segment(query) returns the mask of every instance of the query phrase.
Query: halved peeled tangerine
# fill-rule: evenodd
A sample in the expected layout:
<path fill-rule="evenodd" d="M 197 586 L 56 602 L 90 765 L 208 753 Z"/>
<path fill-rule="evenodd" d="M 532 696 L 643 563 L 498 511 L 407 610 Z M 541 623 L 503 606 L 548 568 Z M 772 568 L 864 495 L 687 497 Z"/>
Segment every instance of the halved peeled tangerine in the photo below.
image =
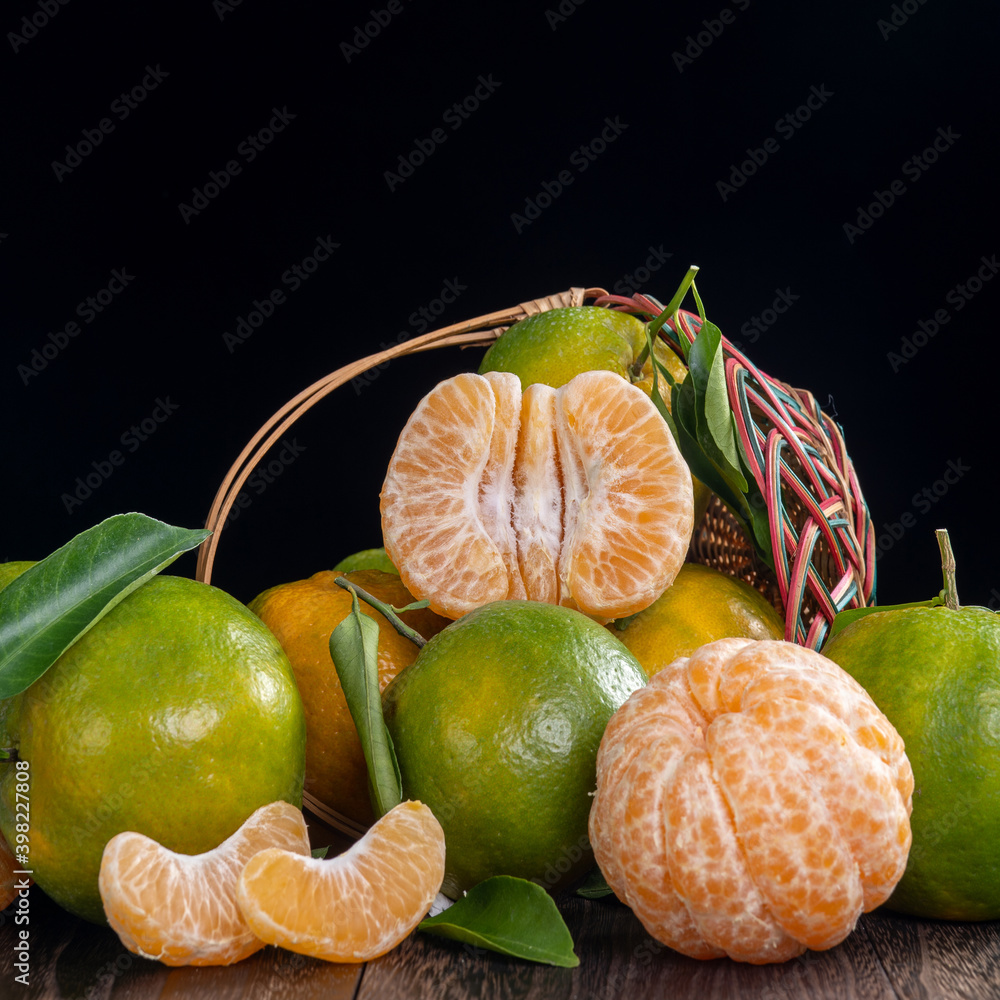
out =
<path fill-rule="evenodd" d="M 256 810 L 235 833 L 217 847 L 200 855 L 176 854 L 145 835 L 127 831 L 114 836 L 105 847 L 99 874 L 99 889 L 108 921 L 129 951 L 171 965 L 226 965 L 240 961 L 266 945 L 251 931 L 236 902 L 236 882 L 247 861 L 263 849 L 277 847 L 300 856 L 310 856 L 309 836 L 301 810 L 280 800 Z"/>
<path fill-rule="evenodd" d="M 438 613 L 453 619 L 496 599 L 529 599 L 573 607 L 597 619 L 610 620 L 647 608 L 671 583 L 685 560 L 693 527 L 692 478 L 665 422 L 648 396 L 614 372 L 596 371 L 581 374 L 559 388 L 533 383 L 522 392 L 518 377 L 509 373 L 461 374 L 441 382 L 421 400 L 401 432 L 380 494 L 384 545 L 408 590 Z"/>
<path fill-rule="evenodd" d="M 836 664 L 812 650 L 785 641 L 725 639 L 708 644 L 659 672 L 614 714 L 603 736 L 597 760 L 597 789 L 590 815 L 590 838 L 599 866 L 616 895 L 631 907 L 653 938 L 693 958 L 724 957 L 757 964 L 784 961 L 808 949 L 827 950 L 849 935 L 860 915 L 885 902 L 904 872 L 910 846 L 913 775 L 901 738 L 864 689 Z"/>

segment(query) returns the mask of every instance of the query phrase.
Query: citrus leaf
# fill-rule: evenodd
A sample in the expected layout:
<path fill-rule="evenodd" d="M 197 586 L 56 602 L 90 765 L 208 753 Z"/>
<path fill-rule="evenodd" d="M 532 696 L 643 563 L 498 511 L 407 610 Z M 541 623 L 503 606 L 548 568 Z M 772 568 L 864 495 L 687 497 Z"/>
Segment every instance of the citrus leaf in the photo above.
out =
<path fill-rule="evenodd" d="M 603 898 L 613 893 L 599 867 L 595 865 L 581 884 L 576 890 L 576 894 L 582 897 L 592 899 Z"/>
<path fill-rule="evenodd" d="M 326 858 L 329 851 L 329 845 L 319 848 L 315 848 L 311 850 L 311 858 L 321 860 Z"/>
<path fill-rule="evenodd" d="M 126 513 L 113 516 L 84 531 L 10 582 L 0 593 L 0 699 L 9 698 L 27 689 L 71 646 L 118 603 L 174 561 L 182 553 L 198 546 L 211 533 L 207 530 L 177 528 L 139 513 Z"/>
<path fill-rule="evenodd" d="M 572 937 L 551 896 L 539 884 L 510 876 L 495 876 L 480 883 L 442 913 L 425 919 L 417 926 L 419 930 L 467 943 L 514 957 L 567 968 L 579 966 L 579 960 L 573 950 Z"/>
<path fill-rule="evenodd" d="M 944 590 L 933 598 L 923 601 L 887 606 L 875 606 L 847 609 L 836 614 L 831 624 L 827 637 L 827 641 L 844 628 L 863 617 L 875 613 L 888 612 L 912 608 L 931 608 L 945 605 Z"/>
<path fill-rule="evenodd" d="M 686 381 L 692 381 L 695 392 L 698 440 L 711 456 L 713 448 L 717 453 L 717 461 L 728 466 L 727 473 L 740 485 L 743 493 L 747 493 L 747 486 L 741 470 L 737 442 L 725 379 L 725 367 L 720 328 L 706 320 L 692 343 L 688 360 L 690 375 Z"/>
<path fill-rule="evenodd" d="M 360 738 L 368 772 L 372 802 L 378 816 L 384 815 L 402 800 L 401 777 L 391 738 L 384 722 L 379 685 L 377 656 L 378 650 L 379 626 L 373 618 L 361 613 L 358 595 L 354 587 L 345 581 L 342 585 L 352 593 L 352 610 L 334 629 L 329 641 L 329 647 L 348 707 Z"/>

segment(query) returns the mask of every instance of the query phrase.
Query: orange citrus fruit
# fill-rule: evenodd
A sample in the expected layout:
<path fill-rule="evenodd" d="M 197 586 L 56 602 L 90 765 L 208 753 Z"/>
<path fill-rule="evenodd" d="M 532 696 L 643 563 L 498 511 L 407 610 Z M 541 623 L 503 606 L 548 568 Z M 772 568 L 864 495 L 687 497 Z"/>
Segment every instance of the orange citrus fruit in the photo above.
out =
<path fill-rule="evenodd" d="M 367 769 L 361 745 L 329 649 L 330 634 L 352 610 L 352 594 L 335 583 L 340 573 L 323 570 L 304 580 L 272 587 L 253 600 L 249 606 L 273 632 L 291 662 L 304 707 L 306 723 L 305 790 L 333 810 L 365 827 L 375 820 L 369 796 Z M 397 632 L 382 614 L 360 599 L 360 611 L 379 623 L 378 664 L 380 691 L 417 656 L 418 646 Z M 397 575 L 374 570 L 345 573 L 347 579 L 382 601 L 400 608 L 414 601 Z M 427 609 L 402 613 L 401 619 L 427 639 L 450 623 Z"/>
<path fill-rule="evenodd" d="M 578 375 L 558 389 L 536 382 L 522 393 L 517 376 L 508 373 L 460 374 L 438 384 L 416 407 L 398 439 L 380 495 L 384 546 L 410 592 L 446 617 L 455 618 L 491 601 L 524 598 L 572 607 L 603 621 L 633 613 L 649 605 L 673 581 L 687 553 L 693 526 L 691 474 L 658 410 L 643 392 L 610 371 L 592 371 Z"/>
<path fill-rule="evenodd" d="M 493 875 L 509 875 L 535 881 L 549 889 L 558 889 L 593 866 L 586 830 L 598 745 L 607 722 L 632 691 L 647 682 L 641 666 L 608 629 L 573 609 L 532 601 L 510 601 L 487 604 L 456 621 L 426 644 L 414 664 L 399 674 L 383 695 L 384 716 L 397 754 L 404 795 L 426 802 L 444 827 L 448 849 L 444 894 L 455 897 Z"/>
<path fill-rule="evenodd" d="M 590 816 L 590 835 L 598 864 L 615 894 L 631 907 L 653 938 L 688 956 L 703 959 L 725 956 L 757 964 L 787 960 L 808 948 L 822 950 L 838 944 L 852 931 L 860 914 L 884 903 L 903 874 L 910 844 L 913 776 L 900 736 L 858 682 L 823 655 L 786 641 L 721 639 L 661 670 L 614 715 L 603 737 L 597 761 L 597 789 Z"/>
<path fill-rule="evenodd" d="M 171 965 L 230 965 L 258 951 L 265 943 L 251 932 L 236 903 L 236 881 L 249 860 L 267 847 L 310 857 L 309 835 L 300 809 L 280 800 L 256 810 L 235 833 L 214 849 L 196 856 L 174 853 L 146 836 L 131 831 L 115 835 L 104 848 L 99 877 L 100 894 L 109 923 L 129 951 Z"/>
<path fill-rule="evenodd" d="M 689 656 L 698 648 L 717 639 L 732 637 L 759 639 L 781 639 L 784 635 L 784 622 L 767 599 L 747 583 L 710 567 L 695 563 L 686 563 L 668 589 L 648 608 L 611 627 L 651 676 L 681 656 Z"/>
<path fill-rule="evenodd" d="M 987 608 L 916 607 L 875 612 L 858 619 L 833 635 L 822 652 L 858 679 L 904 738 L 916 781 L 912 822 L 913 842 L 906 871 L 886 905 L 891 909 L 922 917 L 957 920 L 987 920 L 1000 918 L 1000 665 L 1000 616 Z"/>
<path fill-rule="evenodd" d="M 276 848 L 260 852 L 247 864 L 238 881 L 237 896 L 240 909 L 253 932 L 265 942 L 296 952 L 335 962 L 363 962 L 386 953 L 410 933 L 428 911 L 440 887 L 444 873 L 445 845 L 443 830 L 428 807 L 417 801 L 404 801 L 388 812 L 345 852 L 332 859 L 314 859 Z"/>

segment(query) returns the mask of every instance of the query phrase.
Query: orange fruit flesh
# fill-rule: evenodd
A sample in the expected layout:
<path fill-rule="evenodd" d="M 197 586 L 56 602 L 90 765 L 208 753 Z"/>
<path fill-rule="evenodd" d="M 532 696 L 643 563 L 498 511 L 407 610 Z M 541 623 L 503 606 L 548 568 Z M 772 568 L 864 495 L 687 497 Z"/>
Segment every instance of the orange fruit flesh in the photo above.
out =
<path fill-rule="evenodd" d="M 444 833 L 430 809 L 418 801 L 405 801 L 384 815 L 350 849 L 330 860 L 305 857 L 277 849 L 263 851 L 250 861 L 240 877 L 237 892 L 238 903 L 250 927 L 263 941 L 297 952 L 334 962 L 363 962 L 386 953 L 407 936 L 427 913 L 444 879 Z"/>
<path fill-rule="evenodd" d="M 418 405 L 401 434 L 380 494 L 384 545 L 408 589 L 442 615 L 453 619 L 491 601 L 528 598 L 571 607 L 604 621 L 644 609 L 669 586 L 683 563 L 694 523 L 691 474 L 658 411 L 645 394 L 610 371 L 585 372 L 557 389 L 537 382 L 522 393 L 517 376 L 507 373 L 463 374 L 440 383 Z"/>
<path fill-rule="evenodd" d="M 300 809 L 285 802 L 276 802 L 255 811 L 233 835 L 216 848 L 199 856 L 174 853 L 144 835 L 132 832 L 119 833 L 108 842 L 103 855 L 99 878 L 100 895 L 110 924 L 129 951 L 171 965 L 227 965 L 242 960 L 265 946 L 248 927 L 235 901 L 236 880 L 250 858 L 265 848 L 280 848 L 297 856 L 310 856 L 308 832 Z"/>
<path fill-rule="evenodd" d="M 781 962 L 807 949 L 829 949 L 849 935 L 860 915 L 885 901 L 903 873 L 909 848 L 913 777 L 901 740 L 861 686 L 819 653 L 783 641 L 727 639 L 709 644 L 661 671 L 614 715 L 605 733 L 597 760 L 598 784 L 590 819 L 591 843 L 609 885 L 634 911 L 655 938 L 694 958 L 730 957 L 752 963 Z"/>

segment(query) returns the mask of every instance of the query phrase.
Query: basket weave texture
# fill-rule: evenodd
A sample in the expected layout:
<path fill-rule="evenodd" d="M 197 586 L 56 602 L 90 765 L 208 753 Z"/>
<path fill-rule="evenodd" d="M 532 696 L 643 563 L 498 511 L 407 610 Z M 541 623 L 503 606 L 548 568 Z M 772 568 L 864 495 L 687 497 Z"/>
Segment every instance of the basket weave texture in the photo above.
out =
<path fill-rule="evenodd" d="M 810 392 L 793 388 L 763 373 L 723 336 L 726 382 L 743 456 L 767 506 L 774 568 L 759 557 L 741 523 L 714 494 L 706 516 L 694 531 L 688 558 L 746 581 L 766 595 L 785 618 L 785 638 L 818 650 L 837 611 L 875 604 L 875 540 L 869 514 L 839 426 L 819 406 Z M 210 509 L 205 526 L 213 532 L 199 550 L 196 578 L 209 583 L 223 525 L 243 485 L 267 452 L 304 413 L 335 389 L 380 364 L 404 355 L 451 346 L 488 346 L 513 322 L 542 311 L 591 303 L 651 318 L 663 310 L 659 302 L 648 296 L 614 297 L 601 288 L 574 288 L 430 332 L 351 363 L 313 383 L 280 408 L 252 437 L 224 478 Z M 681 310 L 676 323 L 666 324 L 660 334 L 679 352 L 680 337 L 692 342 L 701 324 L 697 316 Z"/>

